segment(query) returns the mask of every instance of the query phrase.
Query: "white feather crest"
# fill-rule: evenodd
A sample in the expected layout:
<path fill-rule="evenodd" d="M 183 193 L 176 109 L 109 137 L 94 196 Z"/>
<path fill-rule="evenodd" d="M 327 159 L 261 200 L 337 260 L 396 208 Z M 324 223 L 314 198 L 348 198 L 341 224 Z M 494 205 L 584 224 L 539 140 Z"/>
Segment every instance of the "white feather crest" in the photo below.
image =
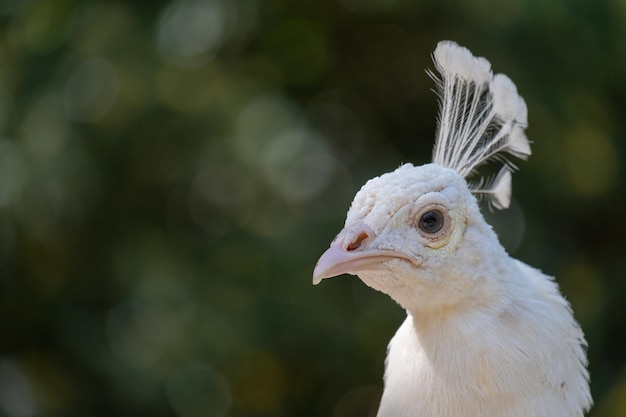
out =
<path fill-rule="evenodd" d="M 476 172 L 477 167 L 490 160 L 498 160 L 505 165 L 492 181 L 480 181 L 474 186 L 470 186 L 472 192 L 485 195 L 493 208 L 502 209 L 509 207 L 511 195 L 511 172 L 516 168 L 503 154 L 507 153 L 521 159 L 525 159 L 531 154 L 530 145 L 524 131 L 527 125 L 527 108 L 523 99 L 518 93 L 514 84 L 506 75 L 500 74 L 493 75 L 490 63 L 484 58 L 474 57 L 469 50 L 451 41 L 443 41 L 438 44 L 433 56 L 434 64 L 441 78 L 429 71 L 430 76 L 436 81 L 440 98 L 437 137 L 433 154 L 433 162 L 455 170 L 465 179 Z"/>
<path fill-rule="evenodd" d="M 505 165 L 494 178 L 486 181 L 483 178 L 476 183 L 470 183 L 470 188 L 472 192 L 486 196 L 489 206 L 499 210 L 505 209 L 509 207 L 511 199 L 511 191 L 512 175 L 510 170 Z"/>

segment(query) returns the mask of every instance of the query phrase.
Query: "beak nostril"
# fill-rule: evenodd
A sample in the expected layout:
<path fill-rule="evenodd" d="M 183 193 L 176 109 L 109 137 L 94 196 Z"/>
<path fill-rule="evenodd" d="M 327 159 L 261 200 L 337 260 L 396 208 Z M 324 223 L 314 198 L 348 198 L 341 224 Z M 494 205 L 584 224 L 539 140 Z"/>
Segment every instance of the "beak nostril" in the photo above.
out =
<path fill-rule="evenodd" d="M 347 246 L 346 250 L 349 251 L 353 251 L 360 248 L 361 245 L 363 241 L 369 237 L 365 232 L 361 232 L 355 240 Z"/>

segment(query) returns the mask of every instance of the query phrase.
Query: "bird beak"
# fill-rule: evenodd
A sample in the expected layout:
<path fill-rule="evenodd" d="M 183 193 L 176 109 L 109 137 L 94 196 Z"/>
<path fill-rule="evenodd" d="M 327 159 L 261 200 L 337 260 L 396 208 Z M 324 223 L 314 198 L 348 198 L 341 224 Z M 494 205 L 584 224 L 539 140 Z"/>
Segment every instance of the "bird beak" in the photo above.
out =
<path fill-rule="evenodd" d="M 383 263 L 386 261 L 399 258 L 411 261 L 415 262 L 403 254 L 389 250 L 381 250 L 376 248 L 372 245 L 375 235 L 368 227 L 362 224 L 358 224 L 348 229 L 343 229 L 319 259 L 315 267 L 313 275 L 313 284 L 317 285 L 324 279 L 347 273 L 352 274 L 365 271 L 376 271 L 387 270 Z"/>

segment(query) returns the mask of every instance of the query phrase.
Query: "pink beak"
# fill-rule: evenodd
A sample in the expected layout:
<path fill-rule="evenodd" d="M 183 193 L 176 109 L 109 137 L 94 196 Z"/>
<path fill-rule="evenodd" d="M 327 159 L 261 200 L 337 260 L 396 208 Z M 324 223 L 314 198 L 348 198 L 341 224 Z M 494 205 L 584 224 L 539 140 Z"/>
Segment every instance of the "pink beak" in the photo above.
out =
<path fill-rule="evenodd" d="M 382 250 L 370 247 L 375 235 L 372 230 L 363 224 L 359 223 L 347 229 L 342 230 L 331 244 L 328 250 L 325 251 L 319 259 L 315 267 L 313 275 L 313 284 L 317 285 L 324 279 L 347 273 L 350 274 L 356 274 L 362 271 L 375 271 L 386 270 L 383 262 L 393 259 L 404 259 L 413 262 L 415 262 L 403 254 L 389 250 Z"/>

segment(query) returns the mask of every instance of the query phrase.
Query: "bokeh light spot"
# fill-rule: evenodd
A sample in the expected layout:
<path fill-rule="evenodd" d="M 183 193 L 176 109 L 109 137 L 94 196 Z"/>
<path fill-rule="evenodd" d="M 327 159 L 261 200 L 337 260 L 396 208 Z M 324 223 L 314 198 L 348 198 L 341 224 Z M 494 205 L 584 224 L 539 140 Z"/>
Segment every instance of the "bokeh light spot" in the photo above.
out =
<path fill-rule="evenodd" d="M 294 105 L 279 96 L 266 95 L 258 97 L 250 101 L 241 112 L 236 123 L 233 141 L 237 155 L 246 162 L 252 164 L 257 164 L 259 156 L 263 154 L 267 146 L 281 133 L 300 124 L 301 120 Z"/>
<path fill-rule="evenodd" d="M 269 181 L 287 201 L 297 202 L 314 198 L 322 191 L 329 181 L 334 169 L 334 160 L 331 156 L 322 138 L 305 128 L 287 130 L 274 137 L 265 150 L 260 159 L 265 174 Z"/>
<path fill-rule="evenodd" d="M 295 106 L 279 98 L 267 96 L 258 98 L 250 103 L 242 112 L 238 120 L 234 138 L 235 150 L 240 157 L 249 164 L 259 168 L 268 184 L 288 202 L 295 203 L 312 199 L 319 195 L 328 184 L 336 167 L 336 162 L 329 149 L 324 138 L 305 125 L 302 115 Z"/>
<path fill-rule="evenodd" d="M 65 108 L 67 116 L 73 120 L 81 122 L 96 122 L 106 116 L 113 106 L 117 98 L 118 82 L 116 71 L 111 62 L 103 58 L 96 58 L 79 65 L 71 75 L 65 87 Z"/>
<path fill-rule="evenodd" d="M 59 155 L 67 141 L 69 134 L 67 127 L 67 122 L 61 105 L 62 99 L 59 94 L 51 93 L 53 94 L 46 94 L 33 104 L 26 116 L 20 130 L 29 155 L 41 164 L 49 163 L 54 158 Z"/>
<path fill-rule="evenodd" d="M 36 411 L 35 399 L 32 387 L 25 373 L 12 361 L 5 359 L 0 359 L 0 410 L 10 417 L 29 417 L 35 415 Z"/>
<path fill-rule="evenodd" d="M 219 0 L 201 1 L 192 1 L 182 0 L 170 4 L 164 11 L 159 22 L 157 42 L 163 57 L 170 63 L 180 66 L 198 66 L 210 60 L 223 41 L 226 25 L 226 15 L 224 6 Z"/>

